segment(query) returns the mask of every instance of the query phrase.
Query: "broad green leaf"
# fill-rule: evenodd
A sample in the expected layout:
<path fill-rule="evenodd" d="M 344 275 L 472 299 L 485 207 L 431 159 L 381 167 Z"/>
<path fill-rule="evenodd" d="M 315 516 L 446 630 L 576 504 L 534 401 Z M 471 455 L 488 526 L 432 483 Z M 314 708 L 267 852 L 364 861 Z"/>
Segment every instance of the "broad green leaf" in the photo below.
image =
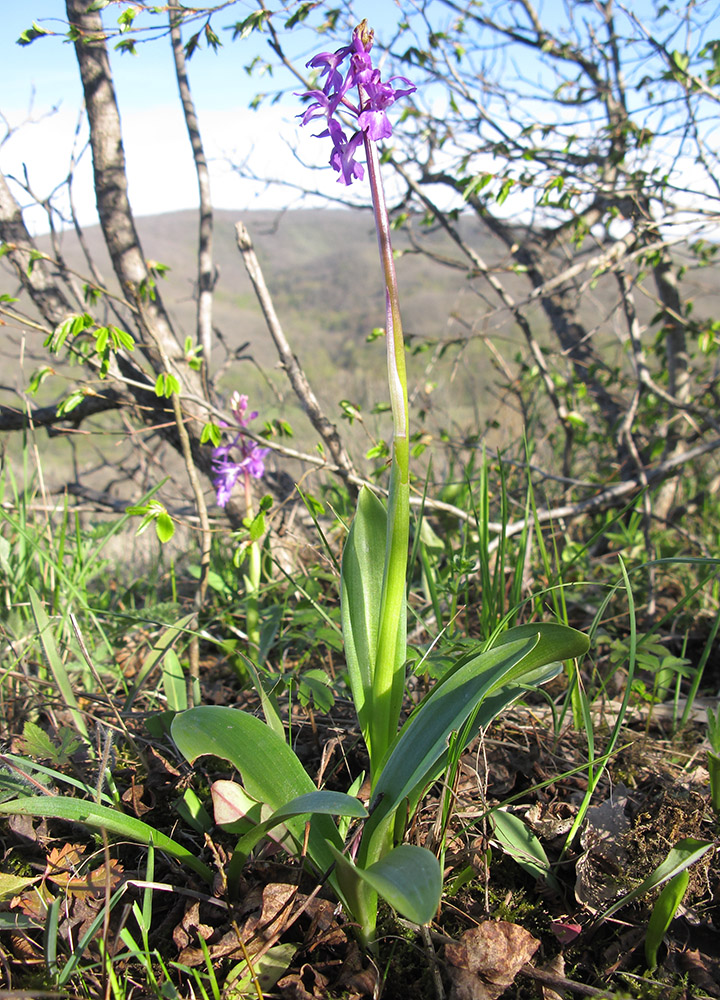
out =
<path fill-rule="evenodd" d="M 400 845 L 390 851 L 379 860 L 365 869 L 355 865 L 344 855 L 333 849 L 338 864 L 343 866 L 345 877 L 351 872 L 387 901 L 398 913 L 417 924 L 428 924 L 434 917 L 440 902 L 442 890 L 442 870 L 436 857 L 428 849 L 412 845 Z"/>
<path fill-rule="evenodd" d="M 474 725 L 468 737 L 469 742 L 482 729 L 488 726 L 508 707 L 527 691 L 527 686 L 507 685 L 498 693 L 485 697 L 473 717 Z M 408 798 L 409 812 L 412 813 L 429 786 L 441 776 L 447 765 L 448 753 L 447 748 L 416 784 Z M 558 675 L 560 668 L 551 664 L 544 673 L 540 672 L 534 673 L 533 685 L 546 683 Z"/>
<path fill-rule="evenodd" d="M 211 790 L 215 823 L 227 832 L 243 835 L 253 826 L 269 818 L 272 812 L 271 808 L 248 795 L 242 785 L 235 781 L 224 779 L 218 779 L 211 785 Z M 275 835 L 270 838 L 279 841 L 288 834 L 285 829 L 281 835 Z"/>
<path fill-rule="evenodd" d="M 111 808 L 86 800 L 48 795 L 17 799 L 0 804 L 0 815 L 23 815 L 61 819 L 86 825 L 146 845 L 152 845 L 182 862 L 212 884 L 213 874 L 209 867 L 204 864 L 190 851 L 175 841 L 142 821 Z"/>
<path fill-rule="evenodd" d="M 40 880 L 41 876 L 28 877 L 18 876 L 0 871 L 0 901 L 8 900 L 22 892 L 22 891 Z"/>
<path fill-rule="evenodd" d="M 373 793 L 373 803 L 377 804 L 373 817 L 379 819 L 378 812 L 385 816 L 394 810 L 441 757 L 446 748 L 449 735 L 460 728 L 483 697 L 490 692 L 498 679 L 503 677 L 534 648 L 535 643 L 530 640 L 520 640 L 471 659 L 465 666 L 437 685 L 404 725 L 382 768 Z"/>
<path fill-rule="evenodd" d="M 494 714 L 521 694 L 522 686 L 544 683 L 558 672 L 559 667 L 550 666 L 554 661 L 582 655 L 589 646 L 587 637 L 574 629 L 554 624 L 536 624 L 512 629 L 502 635 L 495 647 L 479 654 L 469 654 L 434 687 L 402 728 L 385 761 L 373 792 L 373 802 L 377 804 L 372 823 L 378 823 L 388 814 L 441 764 L 450 734 L 459 730 L 488 696 L 495 694 L 507 685 L 508 702 L 502 695 L 492 707 Z"/>
<path fill-rule="evenodd" d="M 270 831 L 294 817 L 306 815 L 336 815 L 345 817 L 366 819 L 368 814 L 366 809 L 358 799 L 341 792 L 326 790 L 317 790 L 297 797 L 276 811 L 265 820 L 259 823 L 244 835 L 236 846 L 235 853 L 246 858 L 253 849 Z"/>
<path fill-rule="evenodd" d="M 171 734 L 179 750 L 191 764 L 202 755 L 214 755 L 230 762 L 241 773 L 246 790 L 250 796 L 276 810 L 280 810 L 295 798 L 318 791 L 295 754 L 283 739 L 259 719 L 241 710 L 220 706 L 200 706 L 178 715 L 172 723 Z M 312 821 L 308 845 L 308 855 L 322 872 L 329 869 L 334 861 L 328 842 L 341 849 L 342 845 L 336 826 L 330 816 L 317 814 Z M 298 844 L 303 842 L 304 822 L 293 817 L 285 823 Z"/>
<path fill-rule="evenodd" d="M 505 851 L 526 871 L 534 878 L 543 878 L 553 889 L 560 890 L 560 886 L 552 871 L 546 854 L 539 840 L 519 817 L 502 809 L 495 809 L 491 815 L 495 836 Z"/>
<path fill-rule="evenodd" d="M 231 969 L 223 984 L 223 997 L 227 1000 L 244 1000 L 248 997 L 257 996 L 256 981 L 263 993 L 272 991 L 279 980 L 290 966 L 298 950 L 298 945 L 290 943 L 274 945 L 258 957 L 252 957 L 252 973 L 248 970 L 247 963 L 242 962 Z"/>
<path fill-rule="evenodd" d="M 188 823 L 195 831 L 201 835 L 208 833 L 212 829 L 213 823 L 211 817 L 196 794 L 191 788 L 187 788 L 180 800 L 175 803 L 175 809 L 184 821 Z"/>
<path fill-rule="evenodd" d="M 533 652 L 523 665 L 522 674 L 537 667 L 542 667 L 554 662 L 581 657 L 587 653 L 590 643 L 587 635 L 571 627 L 554 622 L 539 622 L 515 626 L 500 634 L 493 644 L 493 649 L 522 638 L 538 637 L 538 642 Z M 522 683 L 535 683 L 524 679 Z"/>
<path fill-rule="evenodd" d="M 679 874 L 697 861 L 706 853 L 715 846 L 714 841 L 702 841 L 691 837 L 680 840 L 670 851 L 666 859 L 645 879 L 633 890 L 624 896 L 605 911 L 599 919 L 606 919 L 628 903 Z"/>
<path fill-rule="evenodd" d="M 689 880 L 689 874 L 688 870 L 683 870 L 673 877 L 662 890 L 653 908 L 647 927 L 644 949 L 647 963 L 650 969 L 654 969 L 657 964 L 657 953 L 665 933 L 670 925 L 684 896 Z"/>
<path fill-rule="evenodd" d="M 164 658 L 162 670 L 162 680 L 164 692 L 167 700 L 168 709 L 172 711 L 184 711 L 187 707 L 187 689 L 184 671 L 177 655 L 173 649 L 168 649 Z"/>
<path fill-rule="evenodd" d="M 358 719 L 366 744 L 369 738 L 372 701 L 372 681 L 377 649 L 386 543 L 387 514 L 384 506 L 370 489 L 361 487 L 356 512 L 343 552 L 341 582 L 341 605 L 342 627 L 350 685 Z"/>

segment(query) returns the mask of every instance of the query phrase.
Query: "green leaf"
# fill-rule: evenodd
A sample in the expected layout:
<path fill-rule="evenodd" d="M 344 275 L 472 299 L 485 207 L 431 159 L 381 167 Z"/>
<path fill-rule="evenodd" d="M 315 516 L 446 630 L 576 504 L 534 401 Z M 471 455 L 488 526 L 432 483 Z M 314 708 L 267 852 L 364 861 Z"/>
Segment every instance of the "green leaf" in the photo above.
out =
<path fill-rule="evenodd" d="M 260 540 L 266 531 L 266 524 L 264 514 L 260 511 L 252 520 L 249 527 L 250 540 L 254 543 Z"/>
<path fill-rule="evenodd" d="M 19 894 L 26 888 L 40 880 L 41 876 L 27 877 L 17 876 L 4 872 L 0 872 L 0 901 L 10 900 L 14 896 Z"/>
<path fill-rule="evenodd" d="M 318 791 L 297 757 L 284 740 L 259 719 L 241 710 L 220 706 L 200 706 L 178 715 L 172 722 L 171 734 L 180 752 L 191 763 L 201 756 L 210 754 L 230 762 L 241 773 L 246 791 L 255 799 L 270 806 L 274 810 L 280 810 L 295 798 Z M 339 849 L 343 846 L 336 827 L 330 816 L 318 815 L 312 820 L 307 853 L 321 871 L 327 871 L 335 861 L 329 845 L 333 844 Z M 304 822 L 292 817 L 286 824 L 298 845 L 303 844 Z"/>
<path fill-rule="evenodd" d="M 191 788 L 187 788 L 184 793 L 182 799 L 175 804 L 175 809 L 184 821 L 188 823 L 196 832 L 202 835 L 209 833 L 214 823 L 198 797 Z"/>
<path fill-rule="evenodd" d="M 362 487 L 359 495 L 356 513 L 343 551 L 341 585 L 341 612 L 346 661 L 353 700 L 363 736 L 369 750 L 373 690 L 372 686 L 376 657 L 385 559 L 387 516 L 385 507 L 370 489 Z M 398 623 L 398 657 L 404 657 L 406 621 L 403 615 Z M 395 669 L 401 670 L 404 663 L 396 662 Z"/>
<path fill-rule="evenodd" d="M 688 870 L 682 870 L 670 880 L 660 894 L 654 906 L 648 923 L 644 947 L 647 964 L 650 969 L 654 969 L 657 964 L 657 953 L 665 933 L 673 919 L 686 891 L 689 880 L 689 874 Z"/>
<path fill-rule="evenodd" d="M 219 426 L 213 422 L 209 422 L 204 425 L 201 432 L 200 443 L 203 444 L 211 442 L 215 448 L 220 445 L 221 437 L 221 431 Z"/>
<path fill-rule="evenodd" d="M 85 398 L 85 392 L 82 390 L 75 390 L 63 400 L 60 403 L 57 407 L 57 412 L 58 416 L 63 416 L 71 412 L 81 404 Z"/>
<path fill-rule="evenodd" d="M 560 886 L 552 871 L 546 854 L 539 840 L 519 817 L 502 809 L 496 809 L 491 814 L 495 836 L 505 851 L 526 871 L 534 878 L 543 878 L 550 887 L 559 891 Z"/>
<path fill-rule="evenodd" d="M 17 40 L 16 44 L 23 46 L 26 46 L 30 44 L 38 38 L 53 33 L 38 25 L 34 20 L 32 23 L 32 27 L 23 31 Z"/>
<path fill-rule="evenodd" d="M 142 821 L 110 808 L 86 800 L 48 795 L 18 799 L 0 804 L 0 815 L 22 815 L 62 819 L 70 822 L 81 823 L 96 829 L 103 829 L 112 834 L 146 845 L 152 845 L 182 862 L 212 885 L 214 873 L 191 852 L 178 843 Z"/>
<path fill-rule="evenodd" d="M 670 851 L 666 859 L 645 879 L 633 890 L 617 901 L 604 912 L 599 919 L 604 920 L 628 903 L 679 874 L 697 861 L 706 853 L 715 846 L 714 841 L 702 841 L 691 837 L 680 840 Z"/>
<path fill-rule="evenodd" d="M 56 683 L 57 689 L 70 713 L 77 731 L 87 738 L 88 731 L 64 663 L 59 655 L 53 634 L 50 627 L 50 621 L 43 605 L 38 595 L 32 586 L 28 586 L 29 598 L 36 627 L 46 659 Z"/>
<path fill-rule="evenodd" d="M 163 688 L 167 699 L 168 709 L 172 711 L 183 711 L 187 709 L 187 692 L 186 681 L 183 669 L 178 657 L 174 650 L 170 649 L 166 652 L 163 662 L 162 675 Z"/>
<path fill-rule="evenodd" d="M 75 731 L 69 727 L 63 727 L 57 732 L 58 744 L 51 740 L 47 733 L 37 725 L 31 722 L 25 722 L 23 732 L 17 748 L 25 755 L 43 760 L 48 760 L 57 765 L 63 765 L 68 763 L 81 744 L 81 740 Z"/>
<path fill-rule="evenodd" d="M 105 349 L 108 343 L 110 332 L 107 327 L 100 327 L 95 331 L 96 345 L 96 351 L 101 354 Z"/>
<path fill-rule="evenodd" d="M 373 792 L 373 803 L 377 805 L 372 818 L 377 822 L 397 808 L 419 783 L 435 776 L 446 751 L 451 732 L 458 731 L 489 695 L 499 694 L 491 704 L 493 716 L 522 693 L 522 686 L 544 683 L 560 672 L 554 661 L 584 654 L 590 646 L 587 637 L 574 629 L 551 623 L 538 623 L 511 629 L 501 635 L 495 647 L 479 654 L 469 654 L 441 679 L 404 725 L 390 750 Z"/>
<path fill-rule="evenodd" d="M 440 902 L 442 890 L 442 870 L 436 857 L 427 849 L 413 845 L 400 845 L 387 853 L 378 861 L 364 869 L 355 865 L 339 851 L 333 849 L 338 865 L 342 868 L 341 881 L 354 877 L 366 883 L 389 903 L 398 913 L 417 924 L 428 924 L 434 917 Z"/>
<path fill-rule="evenodd" d="M 54 760 L 56 755 L 56 748 L 47 733 L 34 723 L 30 722 L 24 722 L 22 737 L 18 748 L 19 752 L 41 759 L 45 759 Z"/>
<path fill-rule="evenodd" d="M 260 822 L 241 838 L 235 849 L 235 854 L 246 858 L 253 849 L 270 831 L 294 817 L 305 815 L 335 815 L 353 818 L 367 818 L 367 811 L 361 802 L 356 798 L 341 792 L 325 790 L 316 790 L 295 798 L 276 811 L 264 821 Z"/>
<path fill-rule="evenodd" d="M 156 516 L 155 523 L 156 533 L 159 540 L 163 544 L 168 542 L 174 536 L 175 530 L 173 521 L 167 511 L 163 510 Z"/>
<path fill-rule="evenodd" d="M 243 1000 L 247 996 L 264 995 L 273 991 L 278 981 L 291 965 L 299 946 L 295 944 L 277 944 L 257 956 L 251 957 L 252 972 L 250 972 L 246 962 L 241 962 L 230 970 L 223 984 L 223 996 L 228 1000 Z M 256 987 L 256 983 L 260 988 L 260 993 Z"/>
<path fill-rule="evenodd" d="M 716 815 L 720 816 L 720 756 L 710 751 L 707 752 L 708 764 L 708 769 L 710 777 L 711 803 L 713 809 Z"/>
<path fill-rule="evenodd" d="M 136 695 L 150 673 L 164 657 L 169 649 L 178 639 L 180 635 L 188 629 L 195 616 L 194 612 L 180 618 L 176 623 L 167 626 L 158 638 L 149 654 L 147 655 L 139 672 L 135 679 L 134 684 L 123 706 L 123 712 L 129 712 Z"/>
<path fill-rule="evenodd" d="M 35 395 L 42 384 L 48 376 L 55 374 L 55 370 L 49 366 L 44 366 L 32 373 L 28 386 L 28 393 Z"/>

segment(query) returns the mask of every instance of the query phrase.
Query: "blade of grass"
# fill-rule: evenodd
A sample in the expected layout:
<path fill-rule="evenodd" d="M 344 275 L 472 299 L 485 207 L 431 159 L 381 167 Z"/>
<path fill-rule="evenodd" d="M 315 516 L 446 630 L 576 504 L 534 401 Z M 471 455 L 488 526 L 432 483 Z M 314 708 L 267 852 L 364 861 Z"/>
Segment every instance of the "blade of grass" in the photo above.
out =
<path fill-rule="evenodd" d="M 50 628 L 50 622 L 42 603 L 33 587 L 29 585 L 28 589 L 32 611 L 38 633 L 44 652 L 46 660 L 51 671 L 60 694 L 73 719 L 74 724 L 83 737 L 88 741 L 88 732 L 86 724 L 73 690 L 71 682 L 64 664 L 58 652 L 54 637 Z"/>

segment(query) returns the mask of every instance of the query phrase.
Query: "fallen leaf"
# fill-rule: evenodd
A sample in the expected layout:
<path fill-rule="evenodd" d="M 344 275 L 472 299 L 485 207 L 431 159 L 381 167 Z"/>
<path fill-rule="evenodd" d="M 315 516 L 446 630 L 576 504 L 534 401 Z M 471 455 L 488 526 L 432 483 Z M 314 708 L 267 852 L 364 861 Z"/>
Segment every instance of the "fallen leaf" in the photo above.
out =
<path fill-rule="evenodd" d="M 445 951 L 449 974 L 453 984 L 450 996 L 451 1000 L 496 1000 L 513 982 L 517 973 L 531 958 L 541 943 L 521 926 L 504 921 L 486 921 L 477 927 L 465 932 L 459 942 L 447 945 Z"/>
<path fill-rule="evenodd" d="M 350 997 L 376 996 L 378 985 L 379 974 L 375 966 L 365 963 L 357 942 L 351 941 L 348 946 L 347 953 L 335 985 L 347 991 Z"/>
<path fill-rule="evenodd" d="M 679 963 L 682 969 L 687 972 L 693 983 L 711 996 L 720 996 L 720 961 L 713 959 L 697 950 L 687 950 L 679 956 Z"/>
<path fill-rule="evenodd" d="M 597 912 L 614 900 L 625 890 L 623 875 L 628 856 L 624 844 L 624 839 L 630 828 L 630 823 L 624 811 L 628 800 L 623 786 L 617 786 L 614 795 L 600 805 L 588 809 L 586 822 L 580 841 L 586 853 L 576 862 L 576 875 L 575 896 L 578 901 L 592 912 Z"/>
<path fill-rule="evenodd" d="M 155 795 L 141 782 L 136 784 L 133 779 L 131 784 L 122 795 L 122 801 L 131 806 L 136 817 L 141 818 L 155 807 Z M 150 805 L 142 800 L 147 793 L 150 800 Z"/>
<path fill-rule="evenodd" d="M 0 872 L 0 900 L 6 900 L 18 895 L 25 889 L 39 880 L 40 876 L 30 877 L 18 876 L 8 873 Z"/>
<path fill-rule="evenodd" d="M 184 914 L 179 924 L 175 926 L 172 933 L 173 941 L 180 952 L 189 947 L 191 940 L 201 938 L 207 942 L 214 932 L 215 928 L 207 924 L 202 923 L 200 919 L 200 901 L 195 901 L 189 907 Z"/>
<path fill-rule="evenodd" d="M 551 930 L 561 945 L 566 946 L 572 942 L 583 930 L 580 924 L 567 920 L 562 920 L 558 919 L 553 921 L 551 925 Z"/>
<path fill-rule="evenodd" d="M 277 986 L 285 1000 L 316 1000 L 327 997 L 326 988 L 328 984 L 328 979 L 308 964 L 304 964 L 298 974 L 292 974 L 281 979 L 277 982 Z"/>
<path fill-rule="evenodd" d="M 562 952 L 540 967 L 540 971 L 554 975 L 560 978 L 564 978 L 565 974 L 565 961 Z M 548 985 L 542 984 L 541 988 L 543 1000 L 564 1000 L 563 996 Z"/>
<path fill-rule="evenodd" d="M 112 890 L 117 886 L 122 877 L 123 867 L 113 858 L 108 866 L 103 864 L 90 871 L 83 871 L 85 845 L 67 843 L 58 848 L 51 849 L 47 856 L 45 877 L 69 893 L 76 895 L 87 893 L 104 894 L 108 887 Z"/>
<path fill-rule="evenodd" d="M 560 801 L 547 804 L 537 802 L 525 811 L 525 818 L 535 834 L 548 842 L 568 833 L 574 821 L 578 807 L 570 803 Z"/>

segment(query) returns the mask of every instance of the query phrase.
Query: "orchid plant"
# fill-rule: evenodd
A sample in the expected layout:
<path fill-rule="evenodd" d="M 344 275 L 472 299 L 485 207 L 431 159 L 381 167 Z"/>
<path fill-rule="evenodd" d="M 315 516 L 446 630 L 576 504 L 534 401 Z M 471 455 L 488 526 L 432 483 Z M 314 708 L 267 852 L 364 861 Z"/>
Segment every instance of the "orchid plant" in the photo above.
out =
<path fill-rule="evenodd" d="M 332 887 L 365 945 L 376 947 L 378 900 L 382 896 L 403 916 L 419 924 L 430 922 L 439 906 L 443 873 L 437 857 L 423 846 L 404 843 L 406 825 L 430 785 L 441 776 L 447 763 L 450 743 L 460 748 L 527 689 L 555 677 L 562 661 L 585 654 L 589 642 L 583 634 L 557 623 L 528 624 L 494 634 L 479 648 L 457 660 L 400 727 L 405 681 L 406 647 L 406 579 L 408 552 L 410 479 L 407 382 L 399 299 L 377 144 L 392 134 L 386 110 L 416 89 L 402 76 L 383 81 L 370 56 L 374 37 L 364 20 L 354 31 L 350 45 L 314 57 L 307 65 L 318 72 L 323 85 L 303 96 L 310 102 L 301 117 L 304 125 L 321 118 L 326 126 L 318 137 L 332 140 L 330 163 L 344 185 L 364 178 L 365 169 L 356 157 L 364 149 L 374 209 L 386 295 L 386 347 L 393 436 L 388 503 L 363 487 L 343 554 L 341 578 L 342 623 L 349 683 L 369 762 L 370 796 L 366 804 L 357 797 L 364 776 L 359 774 L 347 794 L 317 788 L 288 743 L 279 715 L 270 699 L 263 699 L 266 722 L 238 708 L 199 706 L 175 717 L 171 735 L 189 762 L 209 753 L 230 761 L 242 775 L 243 786 L 221 782 L 213 789 L 217 821 L 242 831 L 233 860 L 236 868 L 269 833 L 303 856 Z M 349 139 L 344 122 L 355 125 Z"/>
<path fill-rule="evenodd" d="M 252 653 L 256 653 L 260 644 L 260 631 L 258 605 L 258 596 L 261 572 L 261 556 L 256 533 L 251 479 L 262 479 L 265 471 L 265 459 L 270 449 L 262 447 L 245 433 L 251 421 L 257 418 L 258 410 L 248 414 L 248 397 L 235 392 L 231 398 L 230 408 L 239 430 L 229 442 L 214 448 L 212 458 L 213 476 L 217 505 L 225 507 L 237 482 L 243 482 L 246 514 L 243 522 L 249 533 L 249 541 L 244 553 L 247 557 L 248 567 L 244 577 L 246 600 L 246 630 Z M 264 532 L 261 526 L 259 536 Z"/>

